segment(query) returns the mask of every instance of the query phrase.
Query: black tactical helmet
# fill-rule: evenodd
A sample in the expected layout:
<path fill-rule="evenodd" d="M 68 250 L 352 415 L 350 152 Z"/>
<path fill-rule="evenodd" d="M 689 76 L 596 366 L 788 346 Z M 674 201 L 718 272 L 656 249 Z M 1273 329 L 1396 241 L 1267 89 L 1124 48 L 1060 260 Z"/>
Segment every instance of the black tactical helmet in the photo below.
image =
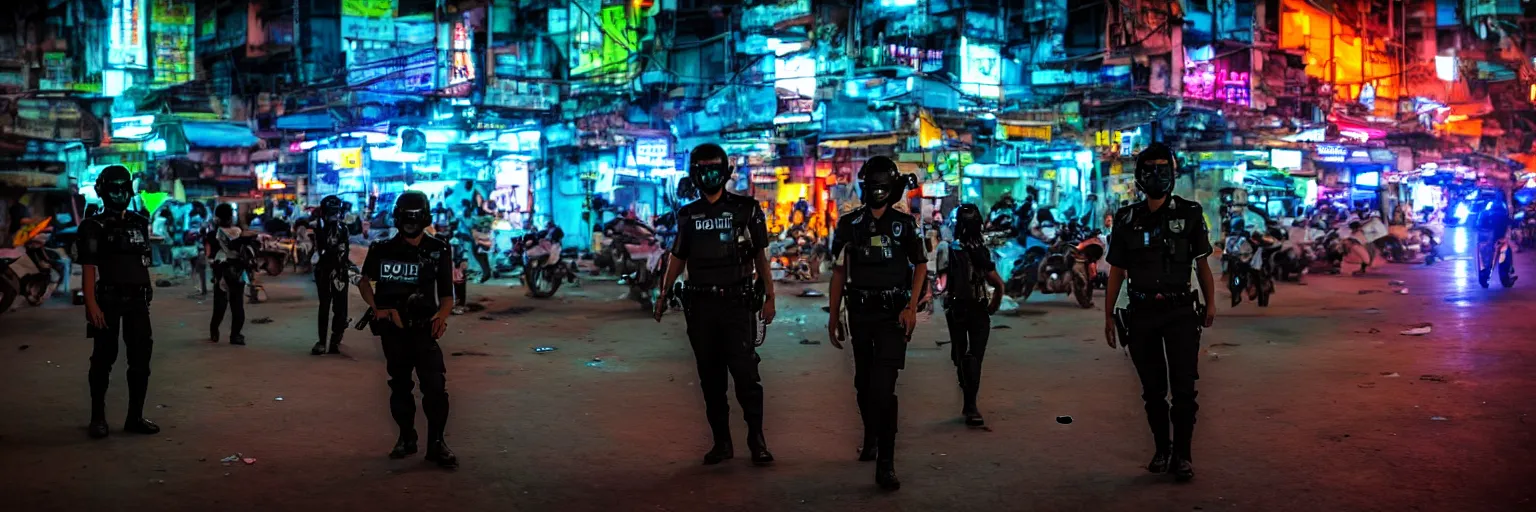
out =
<path fill-rule="evenodd" d="M 334 219 L 338 218 L 343 214 L 344 208 L 343 202 L 337 195 L 328 195 L 321 200 L 320 205 L 320 212 L 323 217 L 329 219 Z"/>
<path fill-rule="evenodd" d="M 975 241 L 981 239 L 983 220 L 979 207 L 975 204 L 967 203 L 959 206 L 956 210 L 953 231 L 955 239 L 963 241 Z"/>
<path fill-rule="evenodd" d="M 1176 156 L 1169 147 L 1161 143 L 1153 143 L 1136 156 L 1135 180 L 1139 189 L 1151 199 L 1160 199 L 1170 194 L 1174 188 L 1178 165 Z"/>
<path fill-rule="evenodd" d="M 102 170 L 96 181 L 95 188 L 96 193 L 102 200 L 106 210 L 110 212 L 120 212 L 128 208 L 134 193 L 133 179 L 126 167 L 119 165 L 111 165 Z"/>
<path fill-rule="evenodd" d="M 401 194 L 396 200 L 393 212 L 393 217 L 396 227 L 402 232 L 409 236 L 414 236 L 422 232 L 430 221 L 429 202 L 427 197 L 423 192 L 413 190 Z"/>
<path fill-rule="evenodd" d="M 697 147 L 690 153 L 689 176 L 695 187 L 706 194 L 712 194 L 721 190 L 729 180 L 732 174 L 732 169 L 729 163 L 727 154 L 721 146 L 711 143 L 707 143 Z"/>
<path fill-rule="evenodd" d="M 867 205 L 874 208 L 889 206 L 899 201 L 906 188 L 911 184 L 907 177 L 902 175 L 897 168 L 896 163 L 886 156 L 875 156 L 866 161 L 861 167 L 857 177 L 860 181 L 861 200 Z"/>

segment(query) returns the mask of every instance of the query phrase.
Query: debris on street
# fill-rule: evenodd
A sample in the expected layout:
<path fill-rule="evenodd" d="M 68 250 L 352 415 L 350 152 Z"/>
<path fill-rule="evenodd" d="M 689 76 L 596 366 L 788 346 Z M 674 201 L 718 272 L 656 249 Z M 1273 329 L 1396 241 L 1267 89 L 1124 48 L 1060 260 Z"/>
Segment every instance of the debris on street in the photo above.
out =
<path fill-rule="evenodd" d="M 278 396 L 274 398 L 274 401 L 282 401 L 285 399 L 281 396 Z"/>
<path fill-rule="evenodd" d="M 462 351 L 454 352 L 450 355 L 455 356 L 489 356 L 490 354 L 482 352 L 468 350 Z"/>
<path fill-rule="evenodd" d="M 228 464 L 233 463 L 242 459 L 243 454 L 238 453 L 225 457 L 221 459 L 221 463 Z"/>
<path fill-rule="evenodd" d="M 1214 343 L 1208 346 L 1211 348 L 1222 347 L 1235 347 L 1241 345 L 1237 343 L 1223 342 L 1218 343 Z"/>
<path fill-rule="evenodd" d="M 1397 293 L 1401 295 L 1405 295 L 1409 294 L 1409 292 L 1408 288 L 1402 288 L 1397 291 Z"/>
<path fill-rule="evenodd" d="M 1448 421 L 1448 417 L 1438 416 L 1432 416 L 1429 420 L 1436 421 Z"/>
<path fill-rule="evenodd" d="M 1003 324 L 999 324 L 991 328 L 995 330 L 1007 329 L 1011 329 L 1011 326 Z"/>
<path fill-rule="evenodd" d="M 814 289 L 808 288 L 803 290 L 799 295 L 801 297 L 807 297 L 809 298 L 822 297 L 826 295 L 824 293 Z"/>
<path fill-rule="evenodd" d="M 1419 380 L 1423 381 L 1427 381 L 1444 383 L 1448 381 L 1447 377 L 1442 375 L 1434 374 L 1424 374 L 1419 377 Z"/>
<path fill-rule="evenodd" d="M 818 340 L 806 339 L 802 339 L 799 343 L 803 345 L 818 345 L 822 343 Z"/>
<path fill-rule="evenodd" d="M 1404 281 L 1398 280 L 1391 280 L 1393 281 L 1389 281 L 1388 285 L 1391 286 L 1403 286 L 1406 284 Z"/>
<path fill-rule="evenodd" d="M 1396 372 L 1381 372 L 1380 375 L 1384 377 L 1392 378 L 1396 378 L 1401 376 Z"/>
<path fill-rule="evenodd" d="M 18 347 L 18 350 L 23 351 L 24 351 L 30 348 L 30 345 L 23 344 Z"/>
<path fill-rule="evenodd" d="M 1420 336 L 1428 334 L 1432 332 L 1432 323 L 1421 323 L 1409 326 L 1409 329 L 1399 332 L 1403 335 L 1416 336 Z"/>
<path fill-rule="evenodd" d="M 247 465 L 253 465 L 258 461 L 254 458 L 241 458 L 242 462 Z"/>
<path fill-rule="evenodd" d="M 550 346 L 546 345 L 540 345 L 542 346 L 537 346 L 533 349 L 535 353 L 546 353 L 558 350 L 557 347 Z"/>
<path fill-rule="evenodd" d="M 1073 418 L 1068 415 L 1062 415 L 1056 417 L 1056 422 L 1063 425 L 1067 424 L 1071 424 L 1073 422 Z"/>
<path fill-rule="evenodd" d="M 261 317 L 251 320 L 251 323 L 256 324 L 268 324 L 273 322 L 273 319 L 269 317 Z"/>
<path fill-rule="evenodd" d="M 1363 295 L 1376 293 L 1380 293 L 1382 290 L 1370 289 L 1363 289 L 1358 291 L 1358 295 Z"/>

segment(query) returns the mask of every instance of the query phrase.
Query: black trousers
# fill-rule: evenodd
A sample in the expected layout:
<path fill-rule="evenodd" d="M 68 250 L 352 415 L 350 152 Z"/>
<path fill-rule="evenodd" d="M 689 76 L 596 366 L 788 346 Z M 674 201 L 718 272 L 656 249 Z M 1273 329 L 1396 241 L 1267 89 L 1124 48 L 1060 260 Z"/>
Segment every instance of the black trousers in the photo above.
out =
<path fill-rule="evenodd" d="M 1192 305 L 1165 307 L 1155 303 L 1133 304 L 1125 312 L 1126 327 L 1129 333 L 1128 350 L 1140 378 L 1148 421 L 1158 452 L 1166 452 L 1171 445 L 1174 455 L 1189 458 L 1197 409 L 1195 383 L 1198 378 L 1198 363 L 1203 318 L 1199 318 Z M 1171 393 L 1172 399 L 1171 411 L 1167 398 Z M 1170 440 L 1170 422 L 1174 428 Z"/>
<path fill-rule="evenodd" d="M 329 322 L 330 344 L 339 344 L 348 324 L 348 301 L 349 283 L 345 268 L 339 269 L 329 266 L 317 266 L 314 270 L 319 301 L 318 328 L 318 340 L 322 343 L 327 342 L 327 316 L 331 317 Z"/>
<path fill-rule="evenodd" d="M 403 437 L 415 437 L 416 430 L 414 426 L 416 409 L 413 391 L 415 384 L 412 379 L 413 370 L 421 385 L 422 405 L 427 421 L 427 442 L 442 440 L 448 415 L 449 405 L 446 383 L 444 358 L 439 344 L 432 338 L 430 325 L 399 328 L 385 321 L 386 325 L 381 326 L 379 331 L 391 390 L 390 411 Z"/>
<path fill-rule="evenodd" d="M 127 369 L 126 375 L 129 391 L 128 420 L 141 418 L 147 389 L 153 343 L 149 312 L 149 290 L 147 286 L 142 288 L 130 288 L 114 290 L 98 289 L 96 297 L 106 322 L 106 328 L 88 328 L 88 332 L 94 343 L 88 374 L 90 393 L 92 422 L 105 421 L 105 396 L 109 385 L 111 370 L 119 356 L 119 335 L 126 349 Z"/>
<path fill-rule="evenodd" d="M 757 312 L 741 302 L 712 298 L 690 298 L 685 308 L 688 335 L 694 354 L 706 408 L 706 416 L 717 445 L 730 444 L 731 438 L 729 425 L 730 407 L 726 394 L 728 387 L 728 375 L 735 378 L 736 396 L 749 430 L 749 442 L 754 443 L 761 441 L 764 403 L 764 393 L 758 366 L 761 360 L 756 351 Z"/>
<path fill-rule="evenodd" d="M 849 312 L 849 333 L 855 358 L 855 386 L 857 403 L 864 423 L 866 439 L 878 442 L 878 458 L 882 461 L 893 461 L 895 432 L 897 432 L 898 402 L 895 389 L 900 370 L 904 368 L 907 340 L 906 330 L 899 322 L 899 311 L 875 310 Z"/>
<path fill-rule="evenodd" d="M 213 269 L 214 289 L 214 310 L 210 325 L 210 333 L 217 333 L 222 322 L 227 308 L 231 314 L 231 339 L 240 335 L 245 319 L 244 304 L 245 294 L 242 278 L 243 270 L 230 265 L 215 265 Z M 217 286 L 222 282 L 224 287 Z"/>
<path fill-rule="evenodd" d="M 981 377 L 981 367 L 991 330 L 990 319 L 986 304 L 950 304 L 946 306 L 945 314 L 951 338 L 951 359 L 956 367 L 957 377 L 964 396 L 965 411 L 973 410 L 976 405 L 976 399 Z"/>

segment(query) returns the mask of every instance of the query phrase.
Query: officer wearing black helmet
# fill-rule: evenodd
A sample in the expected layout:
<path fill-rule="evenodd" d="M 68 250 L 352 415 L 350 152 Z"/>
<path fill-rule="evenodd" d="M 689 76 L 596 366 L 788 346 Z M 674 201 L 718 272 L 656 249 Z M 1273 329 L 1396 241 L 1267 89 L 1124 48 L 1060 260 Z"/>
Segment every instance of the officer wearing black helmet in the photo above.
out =
<path fill-rule="evenodd" d="M 962 414 L 967 425 L 977 427 L 984 426 L 984 420 L 977 409 L 977 397 L 981 376 L 981 367 L 990 333 L 990 316 L 1000 308 L 1003 285 L 990 252 L 983 242 L 983 222 L 981 212 L 976 205 L 967 203 L 958 207 L 955 213 L 953 232 L 955 239 L 948 244 L 947 266 L 939 269 L 938 274 L 946 277 L 944 308 L 951 341 L 951 358 L 957 369 L 957 375 L 963 398 Z"/>
<path fill-rule="evenodd" d="M 1201 331 L 1213 323 L 1214 280 L 1206 258 L 1213 252 L 1204 215 L 1198 203 L 1171 195 L 1177 173 L 1177 160 L 1171 149 L 1161 143 L 1152 145 L 1136 156 L 1136 184 L 1147 199 L 1120 209 L 1115 218 L 1106 261 L 1111 265 L 1107 297 L 1118 297 L 1122 286 L 1128 286 L 1129 304 L 1124 313 L 1127 338 L 1120 340 L 1126 345 L 1141 380 L 1146 411 L 1155 444 L 1155 453 L 1147 469 L 1155 473 L 1172 472 L 1180 482 L 1193 478 L 1191 444 L 1197 408 L 1195 385 Z M 1117 333 L 1113 308 L 1106 308 L 1105 334 L 1110 347 L 1115 349 Z M 1192 290 L 1190 280 L 1192 268 L 1197 270 L 1200 294 Z M 1172 410 L 1166 398 L 1172 392 Z"/>
<path fill-rule="evenodd" d="M 83 287 L 88 323 L 88 336 L 95 340 L 88 374 L 91 402 L 91 418 L 87 433 L 94 439 L 108 436 L 104 402 L 112 366 L 117 361 L 119 332 L 126 350 L 129 405 L 123 429 L 126 433 L 157 434 L 160 428 L 142 416 L 150 373 L 149 364 L 153 345 L 149 311 L 152 294 L 149 270 L 151 263 L 149 239 L 149 219 L 128 209 L 134 193 L 133 179 L 126 167 L 114 165 L 103 169 L 96 182 L 95 190 L 105 206 L 101 212 L 84 220 L 78 230 L 77 262 L 83 266 Z"/>
<path fill-rule="evenodd" d="M 417 190 L 399 195 L 393 210 L 396 236 L 372 244 L 365 258 L 359 292 L 370 308 L 373 332 L 381 338 L 391 390 L 390 410 L 400 430 L 397 443 L 389 454 L 390 458 L 403 458 L 418 452 L 412 371 L 421 382 L 422 405 L 427 421 L 427 460 L 447 468 L 457 467 L 457 459 L 443 440 L 449 405 L 446 389 L 444 357 L 437 340 L 444 334 L 453 304 L 451 246 L 437 238 L 426 236 L 425 231 L 431 222 L 430 207 L 426 196 Z"/>
<path fill-rule="evenodd" d="M 316 228 L 312 231 L 318 260 L 313 270 L 319 298 L 318 340 L 311 351 L 312 356 L 324 353 L 339 354 L 339 348 L 348 320 L 348 304 L 349 270 L 352 265 L 350 258 L 349 230 L 342 222 L 344 207 L 342 200 L 333 194 L 322 199 Z M 329 323 L 329 343 L 327 348 L 327 316 L 333 317 Z"/>
<path fill-rule="evenodd" d="M 771 323 L 775 315 L 775 297 L 766 250 L 768 238 L 764 213 L 755 200 L 723 190 L 733 173 L 724 150 L 716 144 L 704 144 L 694 149 L 689 156 L 690 179 L 702 197 L 680 208 L 676 217 L 678 233 L 671 248 L 667 270 L 654 303 L 656 320 L 660 321 L 668 303 L 667 291 L 686 268 L 689 277 L 683 288 L 683 302 L 689 340 L 694 353 L 714 444 L 702 460 L 708 466 L 733 458 L 733 440 L 730 432 L 727 373 L 735 379 L 736 395 L 748 428 L 747 444 L 753 465 L 769 465 L 775 460 L 767 448 L 763 430 L 763 408 L 764 394 L 758 367 L 760 359 L 754 348 L 761 343 L 758 322 Z"/>
<path fill-rule="evenodd" d="M 830 251 L 835 263 L 829 291 L 829 336 L 833 345 L 841 350 L 845 331 L 840 319 L 845 296 L 848 308 L 848 328 L 854 350 L 856 395 L 865 430 L 859 461 L 876 460 L 876 482 L 882 489 L 895 490 L 901 486 L 894 472 L 894 449 L 898 415 L 895 385 L 900 370 L 904 367 L 906 344 L 916 323 L 916 310 L 927 276 L 926 249 L 915 218 L 891 207 L 905 197 L 903 191 L 916 185 L 914 176 L 900 174 L 892 160 L 879 155 L 865 162 L 858 174 L 863 206 L 838 219 Z"/>

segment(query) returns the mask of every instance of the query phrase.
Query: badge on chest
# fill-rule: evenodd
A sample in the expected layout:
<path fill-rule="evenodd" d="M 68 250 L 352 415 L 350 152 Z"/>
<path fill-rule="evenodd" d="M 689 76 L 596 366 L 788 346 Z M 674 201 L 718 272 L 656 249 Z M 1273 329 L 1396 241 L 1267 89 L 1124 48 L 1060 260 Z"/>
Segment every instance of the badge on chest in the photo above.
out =
<path fill-rule="evenodd" d="M 420 273 L 420 264 L 413 262 L 406 262 L 385 260 L 380 266 L 380 281 L 395 283 L 415 283 Z"/>

